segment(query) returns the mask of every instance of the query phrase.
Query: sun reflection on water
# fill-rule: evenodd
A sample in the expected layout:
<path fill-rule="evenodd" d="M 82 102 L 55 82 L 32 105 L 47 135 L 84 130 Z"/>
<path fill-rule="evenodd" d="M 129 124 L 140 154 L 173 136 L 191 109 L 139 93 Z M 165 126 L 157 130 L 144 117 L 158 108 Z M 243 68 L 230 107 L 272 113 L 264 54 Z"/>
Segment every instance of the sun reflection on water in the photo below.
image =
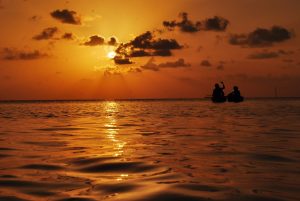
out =
<path fill-rule="evenodd" d="M 120 181 L 121 181 L 125 179 L 130 175 L 126 174 L 120 174 L 118 178 L 115 180 Z"/>
<path fill-rule="evenodd" d="M 127 143 L 123 141 L 118 137 L 119 133 L 119 129 L 117 126 L 117 120 L 116 116 L 118 112 L 118 103 L 117 103 L 113 101 L 110 101 L 106 103 L 104 109 L 105 107 L 106 116 L 105 114 L 106 122 L 104 126 L 106 129 L 105 128 L 106 137 L 113 142 L 113 156 L 115 156 L 115 157 L 123 155 L 124 151 L 124 148 L 126 144 Z"/>

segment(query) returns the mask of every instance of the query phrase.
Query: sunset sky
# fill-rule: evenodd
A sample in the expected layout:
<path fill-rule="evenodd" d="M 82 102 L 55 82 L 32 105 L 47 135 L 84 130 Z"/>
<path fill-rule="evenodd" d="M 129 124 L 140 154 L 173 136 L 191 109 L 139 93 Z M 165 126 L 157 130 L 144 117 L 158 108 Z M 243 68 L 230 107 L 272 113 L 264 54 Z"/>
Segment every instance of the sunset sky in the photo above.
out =
<path fill-rule="evenodd" d="M 59 99 L 103 99 L 136 98 L 199 98 L 210 95 L 215 82 L 225 81 L 227 94 L 234 85 L 238 85 L 243 95 L 249 97 L 273 96 L 276 87 L 279 96 L 300 96 L 300 42 L 299 38 L 300 28 L 300 0 L 151 0 L 114 0 L 53 0 L 49 1 L 33 0 L 0 0 L 0 23 L 1 27 L 0 48 L 0 100 Z"/>

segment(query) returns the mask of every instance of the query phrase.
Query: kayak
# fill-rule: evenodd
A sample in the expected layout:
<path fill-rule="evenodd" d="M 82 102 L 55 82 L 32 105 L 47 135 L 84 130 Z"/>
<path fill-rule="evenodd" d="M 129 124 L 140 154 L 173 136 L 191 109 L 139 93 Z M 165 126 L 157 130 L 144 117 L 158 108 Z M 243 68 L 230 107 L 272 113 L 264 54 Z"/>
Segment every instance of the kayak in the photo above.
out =
<path fill-rule="evenodd" d="M 212 97 L 212 101 L 215 103 L 222 103 L 226 102 L 226 97 L 224 97 L 216 98 Z"/>
<path fill-rule="evenodd" d="M 242 96 L 236 97 L 232 96 L 228 96 L 227 99 L 228 102 L 236 102 L 234 103 L 243 102 L 244 101 L 244 97 Z"/>

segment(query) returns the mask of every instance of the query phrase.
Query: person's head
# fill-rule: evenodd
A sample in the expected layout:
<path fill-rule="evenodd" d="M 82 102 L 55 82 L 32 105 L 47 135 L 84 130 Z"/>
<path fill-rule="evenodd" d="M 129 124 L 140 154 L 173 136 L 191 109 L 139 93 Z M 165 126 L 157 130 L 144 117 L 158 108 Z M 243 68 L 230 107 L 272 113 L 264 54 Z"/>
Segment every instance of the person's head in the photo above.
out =
<path fill-rule="evenodd" d="M 233 87 L 234 91 L 237 91 L 239 89 L 237 88 L 239 87 L 235 86 Z"/>
<path fill-rule="evenodd" d="M 215 88 L 220 88 L 219 84 L 217 82 L 215 85 Z"/>

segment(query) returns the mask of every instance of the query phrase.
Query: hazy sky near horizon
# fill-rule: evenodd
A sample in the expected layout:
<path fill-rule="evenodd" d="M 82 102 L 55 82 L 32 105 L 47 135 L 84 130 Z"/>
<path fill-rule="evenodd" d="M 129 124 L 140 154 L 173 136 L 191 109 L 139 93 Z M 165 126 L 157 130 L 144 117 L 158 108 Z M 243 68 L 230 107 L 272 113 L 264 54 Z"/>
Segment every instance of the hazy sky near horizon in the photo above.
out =
<path fill-rule="evenodd" d="M 1 32 L 0 43 L 0 100 L 9 99 L 61 99 L 166 98 L 190 98 L 203 97 L 211 94 L 214 83 L 224 80 L 228 93 L 234 85 L 238 85 L 245 96 L 273 96 L 276 87 L 279 96 L 300 96 L 300 42 L 299 38 L 300 28 L 300 0 L 292 0 L 159 0 L 146 1 L 142 0 L 115 1 L 103 0 L 54 0 L 50 1 L 30 0 L 0 0 L 0 18 Z"/>

